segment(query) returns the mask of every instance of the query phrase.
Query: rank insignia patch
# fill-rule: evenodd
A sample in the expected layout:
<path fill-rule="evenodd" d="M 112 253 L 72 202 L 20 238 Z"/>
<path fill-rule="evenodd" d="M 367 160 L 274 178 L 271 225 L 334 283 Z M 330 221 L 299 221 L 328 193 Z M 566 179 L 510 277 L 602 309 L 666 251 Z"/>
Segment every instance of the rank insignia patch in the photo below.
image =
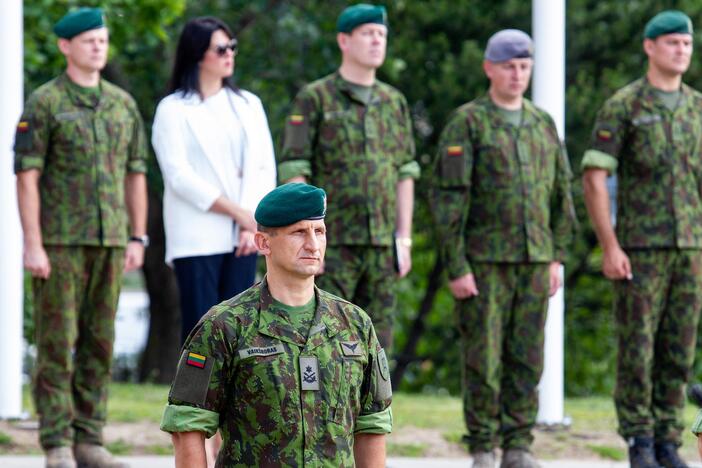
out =
<path fill-rule="evenodd" d="M 462 146 L 451 146 L 447 147 L 447 154 L 450 156 L 460 156 L 464 153 L 463 152 Z"/>
<path fill-rule="evenodd" d="M 29 131 L 29 122 L 25 121 L 20 121 L 17 126 L 17 132 L 20 133 L 25 133 Z"/>
<path fill-rule="evenodd" d="M 304 116 L 302 115 L 291 115 L 290 118 L 290 123 L 293 125 L 300 125 L 304 123 Z"/>
<path fill-rule="evenodd" d="M 344 356 L 362 356 L 362 350 L 359 341 L 349 341 L 347 342 L 341 342 L 341 348 Z"/>
<path fill-rule="evenodd" d="M 189 352 L 186 363 L 191 366 L 197 367 L 200 368 L 204 368 L 207 358 L 204 356 L 191 352 Z"/>

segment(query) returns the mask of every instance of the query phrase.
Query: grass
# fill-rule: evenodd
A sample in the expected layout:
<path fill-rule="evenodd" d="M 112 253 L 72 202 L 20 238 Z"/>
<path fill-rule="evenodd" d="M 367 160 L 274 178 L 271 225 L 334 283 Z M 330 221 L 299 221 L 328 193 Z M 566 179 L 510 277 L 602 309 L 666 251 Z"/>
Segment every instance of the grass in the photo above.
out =
<path fill-rule="evenodd" d="M 616 460 L 626 459 L 625 449 L 600 440 L 579 436 L 583 434 L 610 434 L 613 440 L 618 440 L 615 410 L 610 397 L 590 397 L 585 398 L 568 398 L 565 402 L 565 414 L 572 418 L 572 425 L 568 431 L 554 432 L 551 439 L 558 444 L 578 444 L 601 458 Z M 393 416 L 395 432 L 408 428 L 437 429 L 448 442 L 459 444 L 465 431 L 463 420 L 461 399 L 453 396 L 398 393 L 393 397 Z M 146 421 L 156 424 L 160 421 L 169 388 L 165 385 L 113 383 L 110 388 L 108 407 L 108 421 L 124 423 Z M 388 443 L 388 453 L 394 456 L 420 457 L 428 447 L 420 441 L 408 444 Z M 696 440 L 689 430 L 697 412 L 695 407 L 687 405 L 684 412 L 684 426 L 683 437 L 685 450 L 694 450 Z M 119 440 L 110 444 L 110 449 L 116 453 L 130 453 L 131 448 L 127 442 Z M 171 446 L 154 445 L 146 448 L 145 452 L 155 454 L 172 454 Z M 9 436 L 0 432 L 0 449 L 13 443 Z M 24 390 L 25 409 L 33 413 L 28 387 Z"/>
<path fill-rule="evenodd" d="M 0 432 L 0 447 L 8 446 L 12 444 L 13 442 L 12 438 L 8 435 L 2 432 Z"/>
<path fill-rule="evenodd" d="M 615 447 L 603 445 L 598 445 L 588 444 L 587 448 L 602 458 L 609 459 L 616 461 L 622 461 L 627 459 L 627 455 L 625 451 L 619 447 Z"/>

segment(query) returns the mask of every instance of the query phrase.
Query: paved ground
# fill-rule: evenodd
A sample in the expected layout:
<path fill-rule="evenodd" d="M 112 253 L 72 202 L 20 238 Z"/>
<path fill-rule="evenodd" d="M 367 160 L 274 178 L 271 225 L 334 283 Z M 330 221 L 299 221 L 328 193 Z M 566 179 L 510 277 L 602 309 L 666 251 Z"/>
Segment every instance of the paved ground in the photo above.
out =
<path fill-rule="evenodd" d="M 387 468 L 466 468 L 470 466 L 470 458 L 439 459 L 435 458 L 390 458 L 387 463 Z M 543 468 L 627 468 L 629 463 L 588 460 L 589 461 L 558 460 L 554 461 L 541 462 Z M 142 457 L 119 457 L 133 468 L 172 468 L 174 465 L 172 457 L 156 456 L 144 456 Z M 43 468 L 43 458 L 38 456 L 0 456 L 0 468 Z M 702 468 L 702 463 L 692 463 L 690 468 Z"/>

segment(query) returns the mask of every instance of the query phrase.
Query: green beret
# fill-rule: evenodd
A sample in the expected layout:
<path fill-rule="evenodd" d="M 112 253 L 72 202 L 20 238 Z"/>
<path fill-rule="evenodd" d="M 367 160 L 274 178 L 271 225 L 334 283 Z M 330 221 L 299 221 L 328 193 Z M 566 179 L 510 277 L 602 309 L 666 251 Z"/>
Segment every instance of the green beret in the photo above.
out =
<path fill-rule="evenodd" d="M 315 220 L 324 219 L 326 212 L 326 194 L 323 189 L 304 183 L 290 183 L 279 186 L 265 195 L 257 207 L 255 213 L 255 218 L 258 224 L 265 227 L 278 227 L 287 226 L 303 220 Z"/>
<path fill-rule="evenodd" d="M 677 10 L 667 10 L 658 14 L 648 21 L 644 30 L 644 38 L 650 39 L 654 39 L 662 35 L 676 33 L 689 34 L 693 34 L 693 28 L 691 20 L 685 13 Z"/>
<path fill-rule="evenodd" d="M 346 7 L 339 16 L 337 22 L 337 32 L 350 33 L 357 27 L 363 24 L 370 23 L 380 24 L 388 26 L 386 10 L 384 6 L 378 6 L 362 3 Z"/>
<path fill-rule="evenodd" d="M 68 13 L 56 23 L 53 29 L 56 35 L 61 38 L 67 39 L 71 39 L 77 35 L 89 30 L 101 28 L 105 26 L 105 21 L 102 9 L 98 8 L 89 8 L 85 7 Z"/>

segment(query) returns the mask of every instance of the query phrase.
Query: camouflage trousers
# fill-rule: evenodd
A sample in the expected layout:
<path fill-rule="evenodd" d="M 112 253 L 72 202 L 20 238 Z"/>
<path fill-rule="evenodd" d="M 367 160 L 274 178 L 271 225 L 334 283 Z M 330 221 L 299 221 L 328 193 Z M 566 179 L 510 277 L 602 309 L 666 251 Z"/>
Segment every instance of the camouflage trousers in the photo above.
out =
<path fill-rule="evenodd" d="M 617 381 L 614 399 L 619 423 L 619 433 L 625 438 L 642 435 L 655 437 L 657 441 L 681 442 L 682 415 L 685 399 L 685 386 L 689 378 L 694 358 L 696 335 L 702 300 L 702 250 L 648 249 L 627 251 L 632 265 L 633 280 L 614 281 L 616 328 L 618 343 Z"/>
<path fill-rule="evenodd" d="M 72 446 L 76 442 L 102 444 L 102 428 L 106 419 L 106 404 L 114 336 L 114 323 L 124 260 L 124 249 L 80 246 L 45 246 L 51 265 L 51 275 L 47 280 L 35 279 L 33 284 L 37 355 L 33 389 L 33 395 L 40 422 L 39 436 L 42 447 Z"/>
<path fill-rule="evenodd" d="M 462 385 L 465 423 L 469 432 L 464 438 L 472 452 L 490 451 L 499 443 L 504 448 L 528 448 L 534 440 L 531 432 L 535 423 L 538 401 L 536 390 L 543 368 L 543 340 L 549 288 L 549 264 L 472 263 L 479 295 L 468 299 L 456 301 L 457 324 L 461 339 L 462 355 Z"/>
<path fill-rule="evenodd" d="M 328 246 L 326 251 L 324 273 L 316 279 L 316 283 L 320 288 L 338 296 L 362 308 L 371 318 L 378 338 L 381 345 L 389 355 L 393 340 L 393 327 L 396 302 L 394 290 L 397 279 L 397 275 L 394 269 L 393 251 L 391 247 L 355 246 Z"/>

